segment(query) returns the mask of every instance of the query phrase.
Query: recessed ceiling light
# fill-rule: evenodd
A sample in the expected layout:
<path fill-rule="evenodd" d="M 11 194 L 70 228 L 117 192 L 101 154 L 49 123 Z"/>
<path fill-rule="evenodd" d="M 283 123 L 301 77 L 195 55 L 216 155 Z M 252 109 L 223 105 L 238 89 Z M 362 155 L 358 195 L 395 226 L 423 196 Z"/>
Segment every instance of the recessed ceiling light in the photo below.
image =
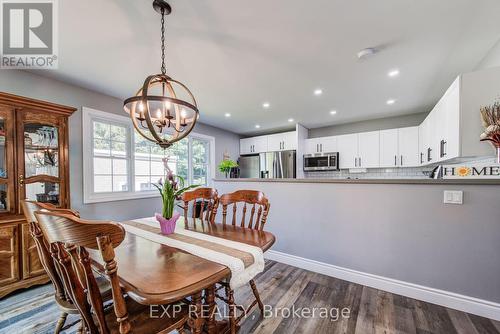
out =
<path fill-rule="evenodd" d="M 255 128 L 259 129 L 260 127 L 260 125 L 258 124 L 254 126 L 256 127 Z"/>
<path fill-rule="evenodd" d="M 323 93 L 322 89 L 315 89 L 314 91 L 314 95 L 318 96 L 322 94 Z"/>
<path fill-rule="evenodd" d="M 397 100 L 391 99 L 390 99 L 385 102 L 389 105 L 390 105 L 394 104 L 396 101 Z"/>
<path fill-rule="evenodd" d="M 388 72 L 388 74 L 389 77 L 395 77 L 399 75 L 400 73 L 401 72 L 397 69 L 394 69 Z"/>
<path fill-rule="evenodd" d="M 337 111 L 335 110 L 331 110 L 330 113 L 332 115 L 336 115 L 337 113 Z"/>
<path fill-rule="evenodd" d="M 226 118 L 231 117 L 231 114 L 229 113 L 225 113 L 224 115 Z"/>
<path fill-rule="evenodd" d="M 293 118 L 289 118 L 288 121 L 288 122 L 292 122 L 295 120 Z"/>
<path fill-rule="evenodd" d="M 261 105 L 264 106 L 262 107 L 266 109 L 270 107 L 270 103 L 269 102 L 265 102 Z"/>

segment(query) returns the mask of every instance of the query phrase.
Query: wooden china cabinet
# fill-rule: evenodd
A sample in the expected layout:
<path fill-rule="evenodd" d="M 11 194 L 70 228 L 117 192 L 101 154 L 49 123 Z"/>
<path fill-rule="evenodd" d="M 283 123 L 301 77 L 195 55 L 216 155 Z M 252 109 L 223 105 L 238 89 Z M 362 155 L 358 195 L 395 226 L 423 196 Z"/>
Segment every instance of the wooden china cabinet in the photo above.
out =
<path fill-rule="evenodd" d="M 18 289 L 50 281 L 40 262 L 35 244 L 30 235 L 28 226 L 21 211 L 20 200 L 25 198 L 54 204 L 61 207 L 70 207 L 69 190 L 68 117 L 77 109 L 0 92 L 0 298 Z"/>

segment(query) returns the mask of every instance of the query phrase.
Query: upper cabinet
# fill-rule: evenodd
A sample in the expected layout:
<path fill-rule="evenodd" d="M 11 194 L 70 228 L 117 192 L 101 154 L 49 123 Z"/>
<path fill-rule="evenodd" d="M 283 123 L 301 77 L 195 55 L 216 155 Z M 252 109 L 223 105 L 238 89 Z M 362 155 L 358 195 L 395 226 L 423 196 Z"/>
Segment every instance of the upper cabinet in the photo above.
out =
<path fill-rule="evenodd" d="M 380 131 L 380 167 L 386 168 L 391 167 L 412 167 L 420 165 L 419 158 L 419 127 L 409 127 L 405 128 L 384 130 Z"/>
<path fill-rule="evenodd" d="M 305 154 L 309 154 L 328 153 L 337 152 L 338 148 L 337 143 L 337 137 L 333 136 L 328 137 L 323 137 L 307 139 L 305 141 Z"/>
<path fill-rule="evenodd" d="M 255 137 L 240 139 L 240 154 L 242 155 L 253 154 L 257 154 L 263 152 L 267 152 L 268 150 L 268 141 L 267 136 L 257 136 L 259 137 Z"/>
<path fill-rule="evenodd" d="M 268 136 L 268 151 L 276 151 L 297 150 L 297 138 L 296 131 L 274 134 Z"/>
<path fill-rule="evenodd" d="M 248 138 L 240 139 L 240 155 L 256 154 L 266 152 L 278 151 L 295 150 L 297 149 L 297 131 L 292 131 L 290 132 L 280 133 L 276 134 L 253 137 Z"/>
<path fill-rule="evenodd" d="M 356 168 L 370 168 L 379 167 L 379 131 L 375 131 L 373 132 L 369 132 L 354 134 L 341 135 L 337 137 L 337 146 L 339 154 L 339 165 L 341 169 Z"/>

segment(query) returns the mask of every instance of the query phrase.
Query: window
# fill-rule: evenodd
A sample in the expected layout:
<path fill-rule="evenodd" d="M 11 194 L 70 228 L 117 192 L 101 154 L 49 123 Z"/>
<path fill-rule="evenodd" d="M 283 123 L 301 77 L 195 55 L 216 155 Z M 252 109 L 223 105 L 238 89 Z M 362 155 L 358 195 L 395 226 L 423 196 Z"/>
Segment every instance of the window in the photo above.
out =
<path fill-rule="evenodd" d="M 187 184 L 209 185 L 215 173 L 214 156 L 214 138 L 193 133 L 165 150 L 154 143 L 149 141 L 137 133 L 128 117 L 111 114 L 83 107 L 84 194 L 84 202 L 88 203 L 160 196 L 152 183 L 156 183 L 165 176 L 165 170 L 164 161 L 166 160 L 169 168 L 177 175 L 183 177 Z"/>

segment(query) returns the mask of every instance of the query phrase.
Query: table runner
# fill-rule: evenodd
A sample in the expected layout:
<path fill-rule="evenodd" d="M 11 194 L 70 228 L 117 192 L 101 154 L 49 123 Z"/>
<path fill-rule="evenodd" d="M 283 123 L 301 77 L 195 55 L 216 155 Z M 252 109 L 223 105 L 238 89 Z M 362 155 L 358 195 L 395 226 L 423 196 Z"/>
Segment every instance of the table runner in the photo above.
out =
<path fill-rule="evenodd" d="M 202 258 L 228 267 L 231 271 L 230 288 L 235 289 L 246 284 L 258 274 L 264 270 L 264 261 L 263 252 L 261 248 L 238 242 L 216 237 L 198 232 L 187 230 L 184 227 L 183 217 L 180 217 L 176 225 L 175 232 L 170 235 L 163 235 L 158 223 L 154 217 L 148 217 L 121 223 L 127 232 L 161 244 L 180 249 Z"/>

